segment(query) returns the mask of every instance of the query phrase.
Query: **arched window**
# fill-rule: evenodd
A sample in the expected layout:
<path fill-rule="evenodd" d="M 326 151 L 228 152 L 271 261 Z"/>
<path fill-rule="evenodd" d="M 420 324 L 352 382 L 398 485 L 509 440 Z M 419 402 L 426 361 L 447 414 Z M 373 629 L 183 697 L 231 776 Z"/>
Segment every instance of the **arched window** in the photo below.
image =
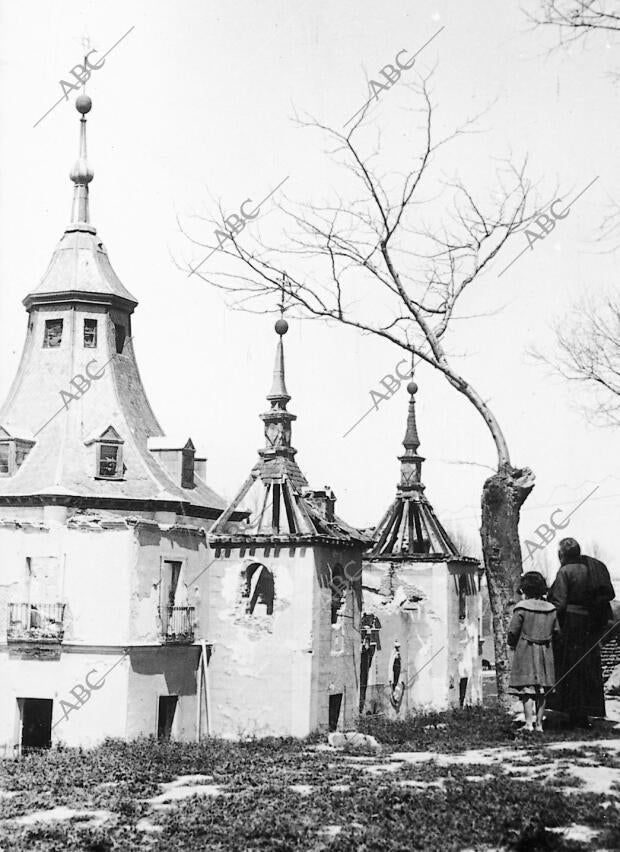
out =
<path fill-rule="evenodd" d="M 244 575 L 245 584 L 244 595 L 247 599 L 246 610 L 247 614 L 261 614 L 272 615 L 274 602 L 274 580 L 272 572 L 264 565 L 257 563 L 253 563 L 245 570 Z"/>

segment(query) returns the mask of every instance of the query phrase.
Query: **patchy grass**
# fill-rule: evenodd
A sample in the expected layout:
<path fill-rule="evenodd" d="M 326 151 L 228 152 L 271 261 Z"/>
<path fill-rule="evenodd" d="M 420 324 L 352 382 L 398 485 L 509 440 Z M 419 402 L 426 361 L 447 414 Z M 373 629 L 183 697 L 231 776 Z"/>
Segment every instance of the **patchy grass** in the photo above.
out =
<path fill-rule="evenodd" d="M 570 775 L 569 761 L 587 760 L 615 768 L 618 758 L 597 747 L 575 748 L 566 753 L 551 749 L 545 754 L 544 743 L 515 745 L 514 728 L 508 715 L 477 708 L 394 721 L 364 719 L 361 727 L 385 744 L 382 755 L 372 758 L 316 747 L 317 738 L 252 740 L 244 742 L 159 743 L 149 738 L 127 743 L 111 739 L 93 751 L 58 749 L 0 762 L 0 788 L 17 794 L 0 800 L 0 819 L 5 820 L 62 805 L 80 811 L 109 811 L 106 823 L 90 828 L 83 813 L 69 820 L 28 825 L 0 821 L 0 851 L 26 852 L 146 850 L 157 851 L 305 850 L 338 852 L 416 850 L 576 850 L 618 848 L 620 836 L 620 798 L 569 789 L 580 782 Z M 506 745 L 520 761 L 534 768 L 546 761 L 563 761 L 555 781 L 511 778 L 500 758 L 494 763 L 450 763 L 458 751 Z M 162 793 L 160 785 L 191 774 L 216 787 L 219 795 L 194 796 L 154 809 L 148 800 Z M 550 830 L 575 823 L 601 832 L 589 846 Z M 395 751 L 437 751 L 437 761 L 399 763 L 392 755 Z"/>
<path fill-rule="evenodd" d="M 359 731 L 375 736 L 380 742 L 406 750 L 417 751 L 434 750 L 448 753 L 471 749 L 514 745 L 519 726 L 515 724 L 511 715 L 498 708 L 475 706 L 443 712 L 435 712 L 411 716 L 399 721 L 394 721 L 381 716 L 365 716 L 360 719 Z M 597 721 L 589 731 L 556 727 L 545 729 L 544 743 L 596 740 L 607 738 L 618 738 L 619 734 L 609 722 Z M 541 742 L 538 738 L 533 738 L 526 743 L 535 746 Z"/>

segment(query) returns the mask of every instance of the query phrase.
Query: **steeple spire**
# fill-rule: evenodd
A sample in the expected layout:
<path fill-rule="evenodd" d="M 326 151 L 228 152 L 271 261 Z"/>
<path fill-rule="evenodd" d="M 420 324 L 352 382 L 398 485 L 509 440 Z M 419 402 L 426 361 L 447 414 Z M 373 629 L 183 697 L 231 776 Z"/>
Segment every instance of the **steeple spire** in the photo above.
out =
<path fill-rule="evenodd" d="M 401 478 L 399 488 L 401 492 L 412 491 L 424 491 L 424 486 L 421 481 L 421 468 L 424 458 L 417 453 L 420 443 L 417 428 L 415 410 L 415 397 L 418 387 L 412 378 L 407 386 L 407 390 L 410 395 L 406 430 L 403 442 L 405 450 L 404 454 L 398 457 L 401 464 Z"/>
<path fill-rule="evenodd" d="M 80 114 L 81 112 L 79 154 L 73 168 L 70 173 L 70 179 L 75 183 L 71 220 L 71 225 L 89 224 L 89 191 L 88 186 L 94 177 L 94 173 L 87 163 L 86 114 L 92 109 L 92 101 L 90 97 L 83 93 L 76 98 L 75 107 Z"/>
<path fill-rule="evenodd" d="M 441 524 L 424 493 L 424 486 L 421 481 L 421 469 L 424 458 L 418 454 L 419 440 L 416 421 L 414 396 L 419 388 L 412 378 L 406 387 L 410 395 L 406 430 L 403 442 L 405 452 L 398 457 L 401 464 L 401 478 L 397 488 L 396 497 L 375 529 L 373 537 L 375 542 L 369 553 L 370 560 L 394 559 L 413 561 L 435 559 L 439 556 L 453 558 L 459 556 L 458 550 Z"/>
<path fill-rule="evenodd" d="M 289 328 L 288 323 L 283 317 L 284 306 L 283 297 L 279 307 L 281 315 L 274 325 L 275 330 L 279 338 L 277 344 L 274 365 L 272 386 L 267 398 L 270 403 L 270 410 L 260 416 L 266 426 L 264 432 L 266 441 L 264 449 L 259 451 L 260 457 L 267 458 L 278 456 L 284 456 L 292 459 L 297 452 L 291 445 L 291 422 L 297 419 L 295 415 L 287 411 L 287 405 L 291 398 L 287 390 L 285 382 L 285 371 L 283 339 Z"/>
<path fill-rule="evenodd" d="M 288 330 L 288 323 L 282 316 L 275 324 L 275 330 L 279 337 L 274 364 L 272 388 L 267 398 L 272 404 L 272 408 L 274 402 L 281 402 L 283 409 L 286 410 L 286 405 L 291 398 L 287 390 L 285 382 L 285 371 L 283 341 L 283 336 Z"/>

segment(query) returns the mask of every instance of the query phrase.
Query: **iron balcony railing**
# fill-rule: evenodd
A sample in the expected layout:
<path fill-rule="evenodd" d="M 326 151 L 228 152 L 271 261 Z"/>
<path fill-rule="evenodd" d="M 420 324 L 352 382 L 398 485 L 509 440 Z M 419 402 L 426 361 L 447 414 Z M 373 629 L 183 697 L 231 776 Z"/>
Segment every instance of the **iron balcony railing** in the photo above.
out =
<path fill-rule="evenodd" d="M 8 610 L 7 641 L 47 642 L 62 642 L 64 635 L 64 617 L 66 604 L 61 603 L 9 603 Z"/>
<path fill-rule="evenodd" d="M 192 643 L 194 640 L 194 616 L 195 608 L 191 606 L 168 606 L 159 606 L 159 616 L 161 624 L 161 638 L 164 643 Z"/>

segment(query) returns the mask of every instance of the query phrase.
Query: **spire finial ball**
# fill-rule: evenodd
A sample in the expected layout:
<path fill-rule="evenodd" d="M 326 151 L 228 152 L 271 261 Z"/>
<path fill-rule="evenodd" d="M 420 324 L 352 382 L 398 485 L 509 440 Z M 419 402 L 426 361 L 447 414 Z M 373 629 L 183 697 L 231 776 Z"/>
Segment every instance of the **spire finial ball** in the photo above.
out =
<path fill-rule="evenodd" d="M 410 381 L 407 385 L 407 390 L 412 397 L 416 392 L 417 392 L 418 388 L 417 384 L 413 381 Z"/>
<path fill-rule="evenodd" d="M 276 333 L 281 336 L 287 333 L 289 327 L 288 323 L 285 319 L 281 318 L 276 321 L 274 326 Z"/>
<path fill-rule="evenodd" d="M 92 106 L 92 100 L 88 95 L 84 94 L 80 94 L 76 99 L 75 104 L 76 110 L 83 115 L 87 114 L 91 110 Z"/>

